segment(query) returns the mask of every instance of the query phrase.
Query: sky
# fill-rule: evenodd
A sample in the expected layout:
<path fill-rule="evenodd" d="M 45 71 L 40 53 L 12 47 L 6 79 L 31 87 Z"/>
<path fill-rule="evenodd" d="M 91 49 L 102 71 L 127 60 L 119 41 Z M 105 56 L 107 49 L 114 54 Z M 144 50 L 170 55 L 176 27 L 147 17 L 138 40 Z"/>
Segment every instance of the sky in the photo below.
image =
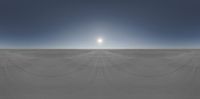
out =
<path fill-rule="evenodd" d="M 198 0 L 0 0 L 0 48 L 79 48 L 88 49 L 93 48 L 97 49 L 102 48 L 109 48 L 113 49 L 118 48 L 190 48 L 200 48 L 200 1 Z M 96 39 L 101 38 L 104 40 L 102 44 L 97 44 Z"/>

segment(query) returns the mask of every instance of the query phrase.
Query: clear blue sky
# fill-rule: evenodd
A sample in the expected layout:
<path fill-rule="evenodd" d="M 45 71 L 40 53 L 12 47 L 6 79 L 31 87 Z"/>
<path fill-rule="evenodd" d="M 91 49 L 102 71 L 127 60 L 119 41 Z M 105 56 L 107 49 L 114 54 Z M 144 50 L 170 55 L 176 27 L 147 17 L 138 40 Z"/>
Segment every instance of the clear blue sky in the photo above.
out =
<path fill-rule="evenodd" d="M 196 0 L 122 0 L 53 0 L 0 0 L 0 48 L 199 48 L 200 46 L 200 1 Z M 104 39 L 104 43 L 100 47 L 96 42 L 96 38 L 101 37 Z"/>

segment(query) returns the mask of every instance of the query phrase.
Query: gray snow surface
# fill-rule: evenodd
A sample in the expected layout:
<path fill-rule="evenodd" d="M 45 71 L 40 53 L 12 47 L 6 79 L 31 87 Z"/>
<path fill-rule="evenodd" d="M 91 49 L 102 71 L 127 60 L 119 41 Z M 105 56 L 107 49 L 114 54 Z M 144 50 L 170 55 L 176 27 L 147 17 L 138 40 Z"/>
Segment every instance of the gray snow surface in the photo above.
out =
<path fill-rule="evenodd" d="M 195 50 L 189 49 L 144 49 L 104 50 L 106 49 L 98 50 L 79 50 L 73 49 L 69 50 L 49 49 L 27 50 L 23 49 L 13 50 L 2 50 L 0 52 L 0 99 L 200 99 L 200 50 L 196 49 Z"/>

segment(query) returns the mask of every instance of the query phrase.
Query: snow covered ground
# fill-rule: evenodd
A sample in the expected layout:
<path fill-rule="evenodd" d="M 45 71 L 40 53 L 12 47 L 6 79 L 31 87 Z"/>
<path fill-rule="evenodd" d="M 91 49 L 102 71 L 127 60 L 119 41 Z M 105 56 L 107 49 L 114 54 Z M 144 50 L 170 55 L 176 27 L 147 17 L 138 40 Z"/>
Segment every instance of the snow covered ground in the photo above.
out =
<path fill-rule="evenodd" d="M 136 50 L 0 50 L 0 99 L 200 99 L 200 50 L 163 50 L 159 49 L 155 50 L 141 50 Z"/>

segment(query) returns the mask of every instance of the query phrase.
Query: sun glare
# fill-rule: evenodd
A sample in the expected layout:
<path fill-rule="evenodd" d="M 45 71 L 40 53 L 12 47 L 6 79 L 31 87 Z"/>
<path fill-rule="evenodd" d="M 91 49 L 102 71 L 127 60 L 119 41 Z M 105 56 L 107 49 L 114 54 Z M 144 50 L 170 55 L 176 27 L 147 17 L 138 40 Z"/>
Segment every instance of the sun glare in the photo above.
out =
<path fill-rule="evenodd" d="M 103 39 L 101 38 L 97 38 L 97 42 L 98 44 L 102 44 L 103 43 Z"/>

